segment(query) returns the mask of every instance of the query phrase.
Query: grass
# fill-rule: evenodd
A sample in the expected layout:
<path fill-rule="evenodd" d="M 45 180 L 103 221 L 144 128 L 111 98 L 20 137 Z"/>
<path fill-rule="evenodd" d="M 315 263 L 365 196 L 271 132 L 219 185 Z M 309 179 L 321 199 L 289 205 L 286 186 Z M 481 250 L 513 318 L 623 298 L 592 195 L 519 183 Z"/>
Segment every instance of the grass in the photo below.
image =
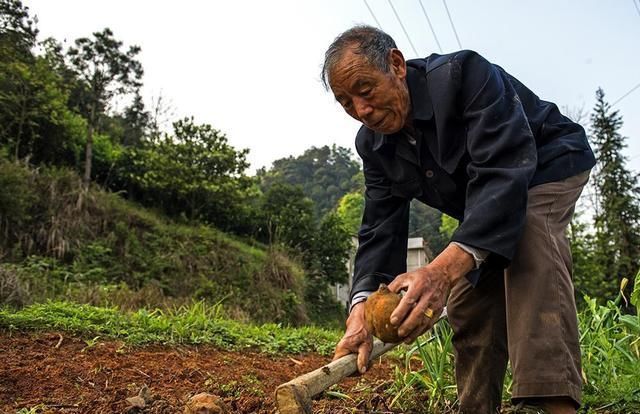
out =
<path fill-rule="evenodd" d="M 640 314 L 624 314 L 620 306 L 626 301 L 623 292 L 627 282 L 623 282 L 618 298 L 601 305 L 596 299 L 585 297 L 586 307 L 579 313 L 580 337 L 583 371 L 583 406 L 580 413 L 640 413 Z M 455 382 L 453 374 L 453 360 L 452 331 L 446 322 L 440 322 L 433 330 L 421 338 L 411 347 L 400 347 L 396 353 L 404 368 L 396 367 L 394 384 L 386 390 L 393 408 L 417 413 L 438 413 L 453 412 L 456 403 Z M 635 279 L 635 284 L 630 301 L 638 310 L 640 303 L 640 271 Z M 512 379 L 509 371 L 505 380 L 505 405 L 508 405 L 509 393 Z M 416 399 L 422 400 L 420 408 L 415 406 Z"/>
<path fill-rule="evenodd" d="M 223 349 L 240 351 L 249 349 L 274 354 L 295 354 L 303 352 L 315 352 L 325 355 L 331 354 L 342 332 L 310 327 L 293 328 L 275 324 L 247 324 L 227 318 L 221 304 L 210 305 L 202 301 L 164 311 L 141 309 L 134 312 L 124 312 L 115 307 L 98 307 L 67 302 L 50 301 L 40 304 L 34 304 L 17 311 L 7 308 L 0 310 L 0 330 L 61 330 L 81 335 L 89 348 L 102 338 L 119 339 L 133 345 L 157 343 L 169 345 L 186 344 L 210 344 Z M 580 413 L 627 413 L 640 412 L 640 315 L 622 313 L 621 306 L 626 299 L 621 293 L 616 300 L 601 304 L 593 298 L 585 298 L 586 308 L 579 313 L 584 376 L 584 405 Z M 457 403 L 453 367 L 452 331 L 444 320 L 412 345 L 399 347 L 391 353 L 400 363 L 396 366 L 391 384 L 383 392 L 391 408 L 404 412 L 425 413 L 441 413 L 454 412 Z M 640 277 L 636 277 L 636 284 L 630 302 L 637 307 L 640 300 Z M 338 390 L 330 390 L 328 396 L 350 400 L 354 398 Z M 511 379 L 509 374 L 505 381 L 505 405 L 507 405 Z"/>
<path fill-rule="evenodd" d="M 437 409 L 441 411 L 447 407 L 452 407 L 456 400 L 456 391 L 453 361 L 452 331 L 446 322 L 440 322 L 434 326 L 430 334 L 418 338 L 415 343 L 408 347 L 401 347 L 396 355 L 402 361 L 401 365 L 395 367 L 394 376 L 394 382 L 389 391 L 391 398 L 390 406 L 402 409 L 403 411 L 416 410 L 415 401 L 418 394 L 422 396 L 421 400 L 426 400 L 425 409 L 433 411 Z"/>
<path fill-rule="evenodd" d="M 138 345 L 157 343 L 170 345 L 183 344 L 208 344 L 230 350 L 242 350 L 251 349 L 272 354 L 280 353 L 291 354 L 306 352 L 316 352 L 323 355 L 330 355 L 341 335 L 339 331 L 332 331 L 314 327 L 306 327 L 294 328 L 273 324 L 251 325 L 225 318 L 220 304 L 216 305 L 209 305 L 202 301 L 168 311 L 142 309 L 135 312 L 126 313 L 114 308 L 108 308 L 64 302 L 49 302 L 32 305 L 17 311 L 6 309 L 0 310 L 0 328 L 10 330 L 61 330 L 81 335 L 87 339 L 87 347 L 96 342 L 98 337 L 103 338 L 121 339 L 129 344 Z"/>
<path fill-rule="evenodd" d="M 623 281 L 618 297 L 613 301 L 609 301 L 603 305 L 591 298 L 585 297 L 586 307 L 580 316 L 580 324 L 584 377 L 585 406 L 592 408 L 596 412 L 601 411 L 621 413 L 640 412 L 640 314 L 626 314 L 621 311 L 621 302 L 627 300 L 622 293 L 627 282 Z M 640 310 L 640 271 L 635 279 L 635 284 L 630 303 Z"/>

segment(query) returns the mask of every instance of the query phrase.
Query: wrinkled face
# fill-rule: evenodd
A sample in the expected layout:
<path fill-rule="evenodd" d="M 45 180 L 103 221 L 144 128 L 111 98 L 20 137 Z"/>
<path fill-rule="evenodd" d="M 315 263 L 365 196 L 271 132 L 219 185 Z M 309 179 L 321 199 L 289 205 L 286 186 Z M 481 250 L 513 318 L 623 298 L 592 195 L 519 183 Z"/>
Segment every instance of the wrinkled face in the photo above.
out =
<path fill-rule="evenodd" d="M 331 89 L 336 99 L 349 115 L 374 131 L 386 134 L 394 133 L 400 130 L 407 121 L 410 105 L 410 101 L 406 79 L 406 67 L 404 59 L 399 50 L 393 49 L 390 55 L 390 73 L 385 73 L 371 66 L 364 57 L 355 53 L 350 49 L 344 52 L 342 56 L 329 75 Z"/>

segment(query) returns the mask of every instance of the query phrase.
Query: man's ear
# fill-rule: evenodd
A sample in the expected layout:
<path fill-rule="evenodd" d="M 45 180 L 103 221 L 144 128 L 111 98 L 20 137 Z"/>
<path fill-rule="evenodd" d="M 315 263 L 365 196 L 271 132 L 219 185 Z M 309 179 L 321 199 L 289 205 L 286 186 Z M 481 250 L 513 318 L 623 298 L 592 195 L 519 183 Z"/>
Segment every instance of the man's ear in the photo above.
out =
<path fill-rule="evenodd" d="M 399 49 L 393 48 L 390 52 L 389 58 L 390 62 L 390 68 L 393 74 L 397 76 L 403 80 L 406 76 L 406 63 L 404 57 L 402 53 Z"/>

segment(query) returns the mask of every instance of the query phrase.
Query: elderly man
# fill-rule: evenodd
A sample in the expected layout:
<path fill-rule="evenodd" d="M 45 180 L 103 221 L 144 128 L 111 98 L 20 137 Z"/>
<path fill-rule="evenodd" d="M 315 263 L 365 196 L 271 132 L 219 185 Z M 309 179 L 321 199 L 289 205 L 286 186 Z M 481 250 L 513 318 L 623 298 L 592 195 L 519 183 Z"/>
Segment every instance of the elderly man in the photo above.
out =
<path fill-rule="evenodd" d="M 356 137 L 356 148 L 363 161 L 366 188 L 365 202 L 351 295 L 351 307 L 345 334 L 335 350 L 335 358 L 357 352 L 359 371 L 364 372 L 373 341 L 364 324 L 363 300 L 382 283 L 387 283 L 392 291 L 406 291 L 390 319 L 408 344 L 430 328 L 447 303 L 449 321 L 453 329 L 460 413 L 499 413 L 505 370 L 510 357 L 514 379 L 512 395 L 515 404 L 539 407 L 539 412 L 574 413 L 581 399 L 580 350 L 573 288 L 570 250 L 565 231 L 595 160 L 582 127 L 562 115 L 554 104 L 542 100 L 506 71 L 471 50 L 406 61 L 391 37 L 376 28 L 359 25 L 339 35 L 326 52 L 322 78 L 347 113 L 363 124 Z M 406 274 L 409 204 L 413 197 L 461 221 L 448 246 L 429 265 Z"/>

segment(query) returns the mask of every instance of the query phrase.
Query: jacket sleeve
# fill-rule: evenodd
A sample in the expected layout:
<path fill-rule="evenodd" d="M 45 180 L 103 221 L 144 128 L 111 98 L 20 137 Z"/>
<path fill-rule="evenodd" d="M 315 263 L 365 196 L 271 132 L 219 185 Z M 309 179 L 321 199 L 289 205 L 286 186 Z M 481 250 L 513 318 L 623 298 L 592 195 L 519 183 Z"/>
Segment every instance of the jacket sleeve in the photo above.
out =
<path fill-rule="evenodd" d="M 356 145 L 358 152 L 362 158 L 365 181 L 365 206 L 361 226 L 358 233 L 359 245 L 355 259 L 353 280 L 350 297 L 352 298 L 359 292 L 377 290 L 380 283 L 389 283 L 399 274 L 406 272 L 407 243 L 410 200 L 392 194 L 391 183 L 380 168 L 366 156 L 363 149 Z"/>
<path fill-rule="evenodd" d="M 525 224 L 528 187 L 537 167 L 537 153 L 535 141 L 519 97 L 504 73 L 475 52 L 471 52 L 461 66 L 461 85 L 458 102 L 462 105 L 462 121 L 466 124 L 467 136 L 466 144 L 471 160 L 467 167 L 469 181 L 466 190 L 466 200 L 463 220 L 451 240 L 489 251 L 489 262 L 496 266 L 506 267 L 512 259 Z"/>

